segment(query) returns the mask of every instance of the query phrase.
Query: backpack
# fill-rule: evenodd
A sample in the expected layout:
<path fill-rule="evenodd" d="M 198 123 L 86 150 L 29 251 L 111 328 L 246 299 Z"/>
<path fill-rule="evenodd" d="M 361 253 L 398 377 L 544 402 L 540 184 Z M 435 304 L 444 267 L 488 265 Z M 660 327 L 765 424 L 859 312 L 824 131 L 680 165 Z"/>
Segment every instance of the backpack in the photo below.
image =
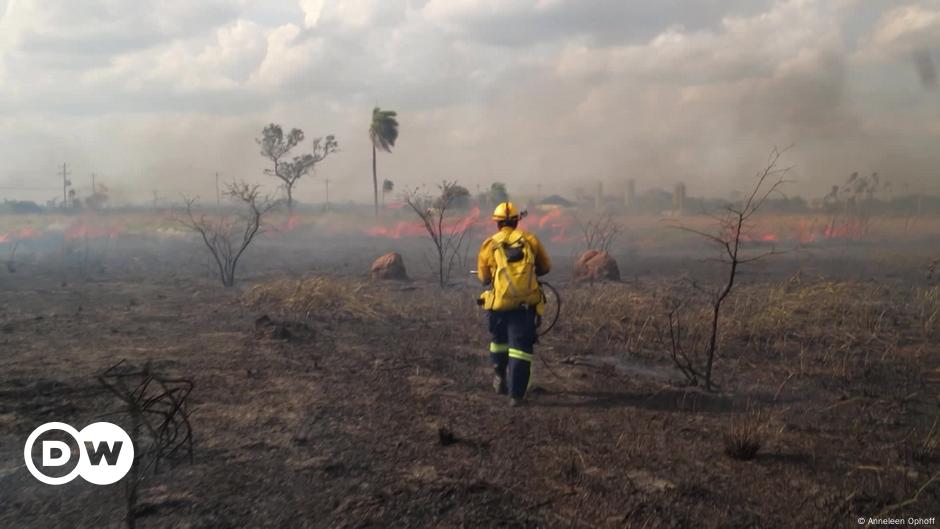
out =
<path fill-rule="evenodd" d="M 513 310 L 525 305 L 539 309 L 542 301 L 542 293 L 535 272 L 535 252 L 522 232 L 515 230 L 507 234 L 503 232 L 498 233 L 491 238 L 496 267 L 491 290 L 484 292 L 483 297 L 485 309 L 497 311 Z"/>

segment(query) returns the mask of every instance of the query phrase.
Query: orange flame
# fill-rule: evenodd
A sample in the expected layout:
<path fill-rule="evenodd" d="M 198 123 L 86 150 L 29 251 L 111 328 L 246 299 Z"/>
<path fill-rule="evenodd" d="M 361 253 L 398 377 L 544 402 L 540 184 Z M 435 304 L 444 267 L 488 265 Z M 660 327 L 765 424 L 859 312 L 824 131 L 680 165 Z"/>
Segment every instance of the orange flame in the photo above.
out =
<path fill-rule="evenodd" d="M 91 225 L 81 219 L 68 226 L 63 233 L 64 240 L 89 239 L 87 238 L 96 239 L 102 238 L 113 239 L 120 235 L 124 231 L 120 228 L 111 226 L 103 226 Z"/>
<path fill-rule="evenodd" d="M 33 228 L 28 226 L 17 229 L 14 229 L 0 235 L 0 243 L 4 243 L 17 241 L 34 238 L 38 236 L 39 232 Z"/>
<path fill-rule="evenodd" d="M 381 225 L 374 226 L 366 229 L 365 233 L 370 236 L 387 238 L 396 240 L 405 237 L 412 237 L 426 235 L 426 228 L 422 222 L 414 221 L 399 221 L 392 228 Z M 480 223 L 480 209 L 476 206 L 466 216 L 456 219 L 446 220 L 443 225 L 443 232 L 451 234 L 460 234 Z"/>
<path fill-rule="evenodd" d="M 532 214 L 525 217 L 521 224 L 535 225 L 540 232 L 546 232 L 551 241 L 559 242 L 568 240 L 567 229 L 575 220 L 560 209 L 554 209 L 542 215 Z M 363 230 L 366 235 L 396 240 L 405 237 L 420 237 L 426 235 L 426 229 L 423 223 L 418 221 L 398 221 L 393 226 L 379 225 L 373 226 Z M 488 218 L 482 216 L 480 207 L 475 207 L 466 215 L 457 219 L 445 221 L 444 228 L 445 233 L 456 234 L 461 234 L 470 229 L 479 229 L 483 231 L 491 227 Z"/>
<path fill-rule="evenodd" d="M 779 232 L 763 231 L 757 235 L 751 234 L 742 234 L 742 240 L 749 241 L 775 242 L 780 241 L 792 241 L 804 244 L 821 241 L 842 239 L 861 240 L 865 235 L 865 229 L 860 221 L 845 221 L 837 225 L 828 225 L 822 226 L 815 222 L 802 218 L 797 224 Z"/>

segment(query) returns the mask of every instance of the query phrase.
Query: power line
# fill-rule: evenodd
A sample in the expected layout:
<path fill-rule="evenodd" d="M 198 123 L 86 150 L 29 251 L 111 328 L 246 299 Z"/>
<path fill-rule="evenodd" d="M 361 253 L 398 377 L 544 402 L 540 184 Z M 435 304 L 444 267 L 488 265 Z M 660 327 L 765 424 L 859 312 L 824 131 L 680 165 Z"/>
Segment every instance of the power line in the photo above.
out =
<path fill-rule="evenodd" d="M 71 183 L 68 179 L 69 172 L 67 169 L 67 164 L 63 162 L 61 175 L 63 180 L 63 208 L 68 210 L 68 188 Z"/>

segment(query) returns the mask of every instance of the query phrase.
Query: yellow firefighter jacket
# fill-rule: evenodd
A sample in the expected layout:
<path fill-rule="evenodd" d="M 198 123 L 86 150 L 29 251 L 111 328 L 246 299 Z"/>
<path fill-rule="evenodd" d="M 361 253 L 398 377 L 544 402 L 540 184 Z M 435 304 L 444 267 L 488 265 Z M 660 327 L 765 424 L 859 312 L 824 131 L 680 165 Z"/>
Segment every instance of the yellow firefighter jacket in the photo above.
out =
<path fill-rule="evenodd" d="M 522 304 L 540 308 L 542 296 L 535 277 L 519 277 L 520 271 L 526 267 L 521 263 L 506 263 L 505 258 L 497 255 L 503 245 L 522 246 L 526 253 L 526 259 L 531 261 L 536 276 L 542 276 L 550 271 L 551 263 L 543 247 L 537 237 L 533 234 L 509 227 L 505 227 L 482 243 L 477 259 L 477 274 L 481 282 L 486 285 L 493 284 L 493 289 L 485 291 L 481 297 L 484 309 L 500 311 L 517 309 Z M 496 277 L 501 272 L 508 277 Z"/>

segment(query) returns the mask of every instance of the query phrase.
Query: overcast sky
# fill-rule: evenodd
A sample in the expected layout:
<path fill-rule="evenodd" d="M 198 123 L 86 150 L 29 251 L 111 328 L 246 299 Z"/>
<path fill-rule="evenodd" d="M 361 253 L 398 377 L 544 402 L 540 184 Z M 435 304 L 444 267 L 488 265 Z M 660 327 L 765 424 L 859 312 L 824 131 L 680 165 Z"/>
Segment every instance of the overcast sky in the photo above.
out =
<path fill-rule="evenodd" d="M 80 194 L 86 193 L 92 172 L 127 200 L 186 192 L 212 196 L 214 174 L 271 184 L 254 140 L 267 122 L 302 128 L 309 138 L 335 133 L 342 149 L 299 184 L 295 195 L 301 201 L 322 201 L 323 178 L 329 178 L 335 199 L 365 201 L 371 198 L 371 154 L 366 133 L 373 105 L 398 110 L 402 129 L 396 151 L 379 159 L 379 178 L 390 178 L 400 187 L 455 178 L 472 190 L 498 179 L 519 193 L 541 181 L 543 191 L 564 191 L 602 179 L 609 188 L 632 176 L 640 189 L 686 182 L 691 194 L 719 195 L 747 184 L 773 145 L 796 145 L 788 157 L 802 193 L 820 193 L 852 171 L 872 172 L 940 192 L 940 92 L 917 73 L 915 55 L 940 62 L 940 1 L 832 0 L 170 0 L 155 2 L 105 0 L 0 0 L 0 196 L 39 199 L 56 197 L 58 165 L 68 161 Z"/>

